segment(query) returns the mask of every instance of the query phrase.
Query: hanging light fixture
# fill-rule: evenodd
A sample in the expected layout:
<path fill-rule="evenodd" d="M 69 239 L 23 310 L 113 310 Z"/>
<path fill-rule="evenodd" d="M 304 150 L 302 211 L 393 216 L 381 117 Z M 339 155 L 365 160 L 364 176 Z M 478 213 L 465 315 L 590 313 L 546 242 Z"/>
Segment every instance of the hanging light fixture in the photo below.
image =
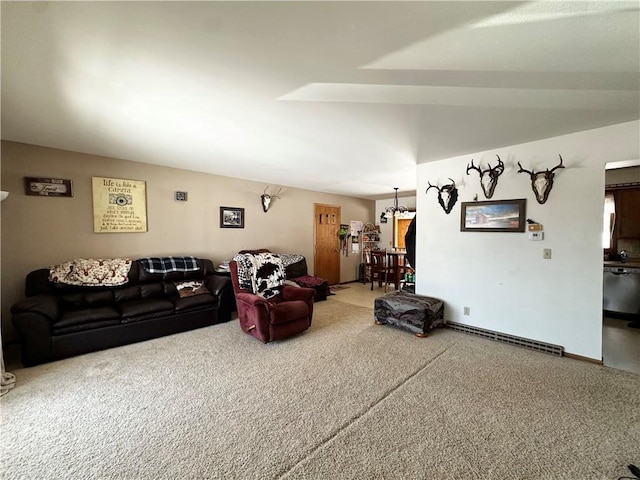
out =
<path fill-rule="evenodd" d="M 385 210 L 380 217 L 390 218 L 396 215 L 407 212 L 408 208 L 404 206 L 398 206 L 398 187 L 394 187 L 395 192 L 394 201 L 394 206 L 385 208 Z"/>

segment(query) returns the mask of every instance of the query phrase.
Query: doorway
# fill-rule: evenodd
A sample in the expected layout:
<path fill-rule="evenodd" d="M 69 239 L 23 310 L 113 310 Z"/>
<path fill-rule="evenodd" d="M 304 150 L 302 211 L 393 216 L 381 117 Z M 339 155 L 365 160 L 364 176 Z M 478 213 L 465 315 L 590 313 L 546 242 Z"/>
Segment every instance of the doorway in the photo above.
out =
<path fill-rule="evenodd" d="M 393 216 L 393 248 L 402 250 L 406 249 L 405 240 L 405 236 L 411 222 L 416 215 L 416 211 L 410 211 Z"/>
<path fill-rule="evenodd" d="M 341 207 L 333 205 L 315 204 L 314 219 L 315 252 L 314 259 L 314 275 L 328 280 L 329 285 L 335 285 L 340 283 L 340 236 L 339 236 L 341 216 Z"/>
<path fill-rule="evenodd" d="M 632 273 L 636 273 L 636 268 L 631 270 L 627 267 L 636 267 L 640 271 L 640 160 L 606 164 L 605 183 L 605 219 L 603 216 L 603 246 L 605 255 L 603 305 L 607 310 L 603 312 L 602 346 L 603 365 L 640 375 L 640 329 L 628 326 L 640 322 L 640 312 L 635 312 L 637 305 L 627 305 L 628 296 L 637 290 L 636 282 L 631 282 Z M 626 263 L 620 262 L 620 254 L 622 250 L 628 251 L 631 255 Z"/>

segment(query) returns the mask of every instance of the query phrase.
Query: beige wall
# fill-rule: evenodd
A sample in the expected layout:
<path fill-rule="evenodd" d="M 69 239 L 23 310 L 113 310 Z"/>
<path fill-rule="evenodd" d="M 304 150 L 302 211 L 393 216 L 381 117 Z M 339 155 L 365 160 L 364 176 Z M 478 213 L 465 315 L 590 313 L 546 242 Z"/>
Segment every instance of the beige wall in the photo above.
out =
<path fill-rule="evenodd" d="M 262 183 L 36 146 L 2 141 L 1 189 L 11 192 L 9 198 L 1 203 L 1 285 L 3 338 L 6 343 L 16 339 L 10 321 L 9 307 L 23 296 L 25 276 L 29 271 L 80 257 L 132 257 L 167 255 L 192 255 L 212 259 L 216 264 L 232 257 L 238 250 L 265 247 L 277 252 L 299 253 L 305 255 L 311 274 L 313 270 L 314 225 L 313 220 L 314 202 L 341 206 L 342 224 L 353 220 L 374 221 L 375 202 L 366 200 L 286 187 L 280 192 L 281 199 L 275 199 L 268 213 L 262 211 L 259 197 L 267 185 Z M 93 233 L 91 176 L 122 178 L 146 181 L 148 229 L 147 233 Z M 63 178 L 73 180 L 73 198 L 49 198 L 24 195 L 24 176 Z M 245 207 L 245 229 L 219 229 L 219 206 Z M 341 283 L 357 279 L 359 256 L 341 256 Z M 174 191 L 188 191 L 188 202 L 175 202 Z"/>

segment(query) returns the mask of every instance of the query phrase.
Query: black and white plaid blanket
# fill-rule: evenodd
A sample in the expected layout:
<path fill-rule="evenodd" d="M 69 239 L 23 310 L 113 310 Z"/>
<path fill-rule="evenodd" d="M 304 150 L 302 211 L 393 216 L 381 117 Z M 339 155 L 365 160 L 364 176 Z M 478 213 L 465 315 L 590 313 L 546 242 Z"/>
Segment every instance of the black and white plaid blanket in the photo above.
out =
<path fill-rule="evenodd" d="M 171 256 L 167 257 L 148 257 L 137 259 L 148 273 L 164 273 L 178 271 L 196 271 L 200 269 L 196 258 L 192 256 L 186 256 L 180 257 Z"/>

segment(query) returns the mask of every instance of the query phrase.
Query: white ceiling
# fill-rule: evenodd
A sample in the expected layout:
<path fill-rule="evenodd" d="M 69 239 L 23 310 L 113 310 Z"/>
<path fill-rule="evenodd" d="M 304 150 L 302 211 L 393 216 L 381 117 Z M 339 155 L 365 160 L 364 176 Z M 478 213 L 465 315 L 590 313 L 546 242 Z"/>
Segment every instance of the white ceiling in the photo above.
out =
<path fill-rule="evenodd" d="M 640 5 L 639 1 L 462 2 L 3 2 L 2 7 L 2 139 L 254 180 L 368 198 L 415 190 L 417 164 L 637 119 L 640 115 Z"/>

